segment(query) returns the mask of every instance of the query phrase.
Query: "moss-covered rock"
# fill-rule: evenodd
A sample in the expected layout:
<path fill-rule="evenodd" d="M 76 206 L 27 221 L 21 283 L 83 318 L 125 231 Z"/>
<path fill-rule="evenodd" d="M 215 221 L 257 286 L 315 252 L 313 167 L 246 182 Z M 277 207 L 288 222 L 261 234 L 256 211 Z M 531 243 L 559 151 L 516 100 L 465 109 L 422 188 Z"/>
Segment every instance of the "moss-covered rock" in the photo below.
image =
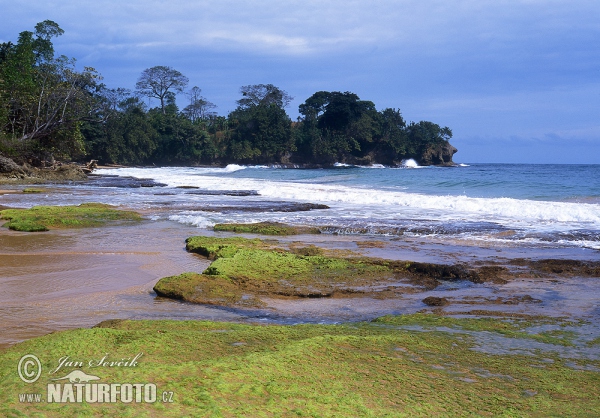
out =
<path fill-rule="evenodd" d="M 265 235 L 274 235 L 281 236 L 303 234 L 320 234 L 320 229 L 313 227 L 293 226 L 275 222 L 261 222 L 259 223 L 238 223 L 216 224 L 214 227 L 214 231 L 220 231 L 240 233 L 251 233 Z"/>
<path fill-rule="evenodd" d="M 244 290 L 233 281 L 226 277 L 218 275 L 211 275 L 188 272 L 180 275 L 163 278 L 155 285 L 154 290 L 159 296 L 167 297 L 191 302 L 204 304 L 229 306 L 233 305 L 253 307 L 259 307 L 265 305 L 251 294 L 244 293 Z"/>
<path fill-rule="evenodd" d="M 42 189 L 34 188 L 24 188 L 22 192 L 26 194 L 35 194 L 42 193 L 43 191 Z"/>
<path fill-rule="evenodd" d="M 451 318 L 418 314 L 386 317 L 373 322 L 332 325 L 264 325 L 203 321 L 106 321 L 94 328 L 57 332 L 16 345 L 0 353 L 0 375 L 3 381 L 0 396 L 0 416 L 98 417 L 107 416 L 242 416 L 405 417 L 436 416 L 451 417 L 482 416 L 507 417 L 600 416 L 598 359 L 592 348 L 569 356 L 571 348 L 559 342 L 559 338 L 538 338 L 539 327 L 553 322 L 510 321 L 464 318 Z M 77 369 L 101 377 L 101 384 L 147 382 L 157 386 L 157 402 L 123 402 L 120 394 L 117 402 L 19 402 L 21 393 L 42 393 L 45 401 L 49 384 L 69 384 L 50 380 Z M 25 384 L 15 369 L 24 355 L 37 355 L 44 371 L 36 383 Z M 89 367 L 88 362 L 107 356 L 109 361 L 132 357 L 142 352 L 135 367 Z M 48 374 L 66 354 L 73 361 L 83 361 L 81 368 L 66 363 L 59 374 Z M 589 328 L 565 323 L 578 335 L 587 335 Z M 162 393 L 173 394 L 172 402 L 162 402 Z M 495 342 L 503 343 L 501 351 L 494 351 Z M 553 328 L 561 329 L 562 324 L 555 321 Z"/>
<path fill-rule="evenodd" d="M 336 292 L 360 292 L 359 288 L 377 283 L 389 282 L 395 278 L 394 269 L 384 263 L 371 261 L 367 259 L 326 256 L 317 246 L 305 247 L 291 251 L 276 247 L 258 239 L 201 237 L 189 237 L 185 242 L 188 250 L 202 255 L 215 261 L 201 274 L 186 273 L 161 279 L 154 288 L 158 295 L 196 302 L 229 306 L 247 303 L 248 298 L 254 300 L 254 295 L 305 297 L 330 297 Z"/>
<path fill-rule="evenodd" d="M 76 206 L 35 206 L 29 209 L 8 209 L 0 211 L 0 218 L 8 221 L 3 225 L 12 230 L 29 232 L 44 231 L 54 228 L 72 228 L 93 227 L 100 226 L 108 222 L 121 221 L 138 221 L 142 218 L 138 213 L 131 211 L 119 210 L 112 206 L 98 203 L 86 203 Z"/>

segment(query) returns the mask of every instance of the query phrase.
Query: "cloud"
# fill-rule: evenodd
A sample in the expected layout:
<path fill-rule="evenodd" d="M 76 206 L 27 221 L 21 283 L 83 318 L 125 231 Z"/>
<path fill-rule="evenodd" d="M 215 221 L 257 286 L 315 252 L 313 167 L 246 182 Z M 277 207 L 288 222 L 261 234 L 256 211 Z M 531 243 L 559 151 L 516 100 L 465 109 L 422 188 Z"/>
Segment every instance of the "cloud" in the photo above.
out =
<path fill-rule="evenodd" d="M 77 58 L 80 66 L 87 65 L 97 68 L 111 87 L 132 87 L 143 69 L 155 65 L 173 66 L 190 78 L 191 85 L 199 85 L 208 99 L 216 103 L 223 114 L 234 108 L 241 84 L 272 83 L 288 91 L 296 100 L 288 110 L 293 119 L 298 105 L 317 90 L 354 91 L 363 99 L 373 101 L 378 108 L 400 107 L 408 120 L 429 120 L 452 127 L 456 138 L 540 138 L 550 135 L 574 135 L 579 129 L 600 142 L 600 135 L 594 130 L 598 117 L 600 50 L 596 45 L 600 35 L 600 3 L 596 0 L 451 0 L 285 0 L 206 0 L 193 2 L 186 0 L 115 1 L 35 0 L 26 3 L 0 0 L 4 19 L 0 29 L 0 41 L 15 40 L 19 32 L 32 29 L 37 22 L 47 19 L 57 21 L 66 33 L 56 40 L 56 52 Z"/>

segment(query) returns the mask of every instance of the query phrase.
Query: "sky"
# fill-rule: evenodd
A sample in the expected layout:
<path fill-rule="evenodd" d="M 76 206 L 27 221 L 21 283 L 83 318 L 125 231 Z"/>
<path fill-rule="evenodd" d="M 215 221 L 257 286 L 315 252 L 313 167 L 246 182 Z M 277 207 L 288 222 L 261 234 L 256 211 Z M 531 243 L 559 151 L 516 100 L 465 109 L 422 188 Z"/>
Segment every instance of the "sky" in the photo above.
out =
<path fill-rule="evenodd" d="M 453 129 L 452 143 L 459 151 L 453 159 L 459 163 L 600 163 L 600 1 L 596 0 L 263 0 L 244 1 L 222 0 L 185 1 L 139 0 L 31 0 L 27 2 L 0 0 L 0 42 L 16 41 L 20 31 L 33 30 L 36 23 L 47 19 L 55 21 L 66 32 L 54 41 L 56 54 L 76 58 L 78 68 L 93 67 L 102 75 L 107 86 L 133 89 L 143 69 L 159 65 L 170 66 L 190 78 L 189 87 L 199 86 L 204 97 L 218 106 L 215 110 L 224 117 L 236 107 L 242 85 L 272 83 L 295 98 L 286 109 L 292 119 L 298 118 L 298 106 L 317 91 L 349 91 L 375 103 L 377 109 L 399 108 L 407 121 L 427 120 Z M 185 94 L 177 98 L 179 107 L 187 105 Z"/>

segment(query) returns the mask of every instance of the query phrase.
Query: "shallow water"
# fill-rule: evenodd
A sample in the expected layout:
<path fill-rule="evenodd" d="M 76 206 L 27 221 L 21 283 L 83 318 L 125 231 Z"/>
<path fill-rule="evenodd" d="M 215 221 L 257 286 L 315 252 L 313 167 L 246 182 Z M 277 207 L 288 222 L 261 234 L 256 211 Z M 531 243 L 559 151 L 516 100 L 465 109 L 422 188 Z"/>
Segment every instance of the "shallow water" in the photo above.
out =
<path fill-rule="evenodd" d="M 4 230 L 0 232 L 0 319 L 0 347 L 57 330 L 92 326 L 106 319 L 119 318 L 196 318 L 234 320 L 244 316 L 221 310 L 156 298 L 152 288 L 158 279 L 186 271 L 201 271 L 208 265 L 208 261 L 184 251 L 184 241 L 190 234 L 189 229 L 170 222 L 147 222 L 134 226 L 51 231 L 40 233 L 20 233 Z"/>
<path fill-rule="evenodd" d="M 328 323 L 367 320 L 383 315 L 433 310 L 421 301 L 428 296 L 447 297 L 452 303 L 442 310 L 456 314 L 479 310 L 599 319 L 600 279 L 574 278 L 557 280 L 519 279 L 504 285 L 461 283 L 447 283 L 430 292 L 407 293 L 395 299 L 352 298 L 348 299 L 267 300 L 269 308 L 260 310 L 236 310 L 190 304 L 156 297 L 151 288 L 160 278 L 188 271 L 202 272 L 209 264 L 207 260 L 185 251 L 184 239 L 193 235 L 217 235 L 209 228 L 216 222 L 278 220 L 303 224 L 334 225 L 329 233 L 276 238 L 285 243 L 297 242 L 357 252 L 369 256 L 390 259 L 452 264 L 457 262 L 474 263 L 485 261 L 501 263 L 514 258 L 553 258 L 599 260 L 600 254 L 593 246 L 577 245 L 559 243 L 555 232 L 549 241 L 514 237 L 523 233 L 505 229 L 500 218 L 477 220 L 443 216 L 438 220 L 427 219 L 428 209 L 416 206 L 395 206 L 386 200 L 399 190 L 393 183 L 406 177 L 413 189 L 423 180 L 422 193 L 432 193 L 451 179 L 442 180 L 440 176 L 469 177 L 473 173 L 441 169 L 405 170 L 404 177 L 386 177 L 387 173 L 399 171 L 353 169 L 331 170 L 297 170 L 233 169 L 179 169 L 168 169 L 177 184 L 161 187 L 141 187 L 136 179 L 127 186 L 81 184 L 38 187 L 45 192 L 38 194 L 22 194 L 20 186 L 3 186 L 6 191 L 0 193 L 0 206 L 29 207 L 40 204 L 58 205 L 100 202 L 132 207 L 144 214 L 147 220 L 138 225 L 74 230 L 56 230 L 40 233 L 21 233 L 0 229 L 0 347 L 58 330 L 92 326 L 104 320 L 118 318 L 145 319 L 153 318 L 252 321 L 283 323 L 314 322 Z M 351 186 L 363 195 L 366 190 L 356 183 L 374 176 L 364 172 L 378 172 L 383 204 L 374 205 L 332 200 Z M 540 299 L 542 303 L 503 304 L 490 301 L 525 296 Z M 322 203 L 323 198 L 332 209 L 299 210 L 303 203 Z M 257 189 L 264 193 L 278 192 L 279 199 L 254 193 Z M 176 188 L 177 185 L 203 186 L 202 190 Z M 569 197 L 555 195 L 558 204 L 568 202 Z M 578 194 L 593 193 L 592 189 L 579 187 Z"/>
<path fill-rule="evenodd" d="M 300 300 L 266 299 L 268 309 L 237 310 L 191 304 L 157 297 L 151 288 L 160 278 L 188 271 L 202 272 L 210 263 L 201 256 L 185 252 L 185 238 L 200 232 L 195 228 L 170 221 L 148 220 L 137 225 L 84 229 L 60 230 L 38 233 L 21 233 L 0 229 L 0 287 L 0 347 L 54 331 L 92 326 L 106 319 L 195 319 L 284 323 L 331 323 L 367 320 L 386 314 L 399 314 L 430 310 L 421 300 L 428 296 L 441 296 L 453 301 L 444 311 L 459 313 L 474 309 L 599 319 L 600 315 L 596 295 L 600 294 L 600 279 L 571 279 L 560 282 L 536 279 L 515 280 L 505 285 L 461 283 L 445 283 L 432 291 L 403 295 L 395 299 L 351 298 L 304 299 Z M 370 248 L 366 245 L 357 246 L 355 237 L 324 235 L 304 235 L 281 238 L 284 243 L 298 242 L 354 251 L 378 257 L 447 263 L 489 259 L 491 253 L 498 259 L 498 252 L 457 246 L 441 245 L 425 241 L 411 240 L 401 242 L 378 238 L 369 242 L 382 248 Z M 543 303 L 525 303 L 510 305 L 490 303 L 488 299 L 507 298 L 524 295 L 542 299 Z"/>

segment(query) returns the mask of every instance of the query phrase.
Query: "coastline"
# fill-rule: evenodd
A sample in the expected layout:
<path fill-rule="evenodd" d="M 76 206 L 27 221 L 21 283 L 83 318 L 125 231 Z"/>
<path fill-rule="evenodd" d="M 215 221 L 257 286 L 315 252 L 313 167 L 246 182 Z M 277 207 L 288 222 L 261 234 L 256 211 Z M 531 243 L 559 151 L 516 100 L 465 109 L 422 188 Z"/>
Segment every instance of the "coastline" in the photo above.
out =
<path fill-rule="evenodd" d="M 580 274 L 588 263 L 598 261 L 598 251 L 587 248 L 496 245 L 443 236 L 311 234 L 276 236 L 214 231 L 166 219 L 158 205 L 148 207 L 132 206 L 147 218 L 140 223 L 79 229 L 59 229 L 29 233 L 0 229 L 0 275 L 5 293 L 1 295 L 0 372 L 7 384 L 0 413 L 16 411 L 66 417 L 86 410 L 91 417 L 117 412 L 121 405 L 72 402 L 67 391 L 48 404 L 16 403 L 18 393 L 37 391 L 45 393 L 54 376 L 43 375 L 38 385 L 26 386 L 13 371 L 20 358 L 30 352 L 38 356 L 47 371 L 68 354 L 74 359 L 98 359 L 104 356 L 130 358 L 144 352 L 139 371 L 82 369 L 108 383 L 146 380 L 173 397 L 173 406 L 161 402 L 135 406 L 136 412 L 174 416 L 216 408 L 224 414 L 253 416 L 267 410 L 278 416 L 300 411 L 327 412 L 334 417 L 365 414 L 423 413 L 424 404 L 429 415 L 463 416 L 487 411 L 492 415 L 508 413 L 559 415 L 566 413 L 564 398 L 578 406 L 567 410 L 573 416 L 588 416 L 600 410 L 594 389 L 600 377 L 600 332 L 596 295 L 600 293 L 600 274 Z M 341 257 L 364 257 L 399 263 L 409 262 L 476 269 L 498 266 L 511 268 L 511 276 L 482 282 L 442 278 L 431 289 L 403 281 L 392 291 L 374 289 L 329 297 L 298 297 L 261 295 L 262 307 L 195 304 L 156 296 L 152 289 L 161 278 L 189 271 L 200 273 L 213 261 L 185 250 L 185 239 L 197 235 L 213 237 L 258 239 L 283 250 L 315 246 Z M 25 202 L 25 206 L 45 201 L 74 203 L 98 198 L 93 188 L 43 187 L 44 193 L 20 197 L 21 186 L 6 186 L 12 202 Z M 329 402 L 322 396 L 334 396 L 344 402 Z"/>
<path fill-rule="evenodd" d="M 383 315 L 428 312 L 447 315 L 469 315 L 474 317 L 524 315 L 587 316 L 593 308 L 588 301 L 577 303 L 586 294 L 574 290 L 573 286 L 591 291 L 594 279 L 577 278 L 570 274 L 535 279 L 526 274 L 504 283 L 442 282 L 437 288 L 428 290 L 418 289 L 383 298 L 373 294 L 357 295 L 351 298 L 291 299 L 265 297 L 265 309 L 240 308 L 198 305 L 157 297 L 151 288 L 162 278 L 189 271 L 202 272 L 211 264 L 206 258 L 185 251 L 185 239 L 198 233 L 197 229 L 169 221 L 145 221 L 138 225 L 116 226 L 31 233 L 2 230 L 0 236 L 2 246 L 0 276 L 7 287 L 2 298 L 3 323 L 1 347 L 58 330 L 89 327 L 108 319 L 137 319 L 155 317 L 176 319 L 205 318 L 240 321 L 278 323 L 329 323 L 370 320 Z M 595 251 L 567 251 L 563 250 L 532 252 L 525 260 L 523 250 L 484 248 L 428 242 L 417 239 L 399 240 L 324 234 L 267 237 L 254 234 L 203 231 L 202 235 L 229 237 L 261 238 L 287 247 L 316 245 L 329 251 L 386 259 L 446 265 L 456 264 L 474 267 L 491 263 L 502 266 L 517 262 L 522 264 L 548 258 L 569 260 L 594 261 Z M 430 296 L 450 299 L 451 304 L 443 307 L 428 306 L 421 301 Z M 564 301 L 558 306 L 543 296 L 551 290 Z M 544 303 L 529 303 L 530 300 L 543 300 Z"/>
<path fill-rule="evenodd" d="M 185 251 L 184 238 L 197 230 L 169 221 L 144 221 L 139 225 L 23 233 L 1 230 L 0 243 L 10 237 L 12 246 L 2 245 L 0 277 L 6 277 L 7 260 L 13 260 L 11 281 L 25 284 L 20 293 L 1 295 L 3 348 L 0 344 L 0 374 L 4 383 L 0 413 L 41 414 L 54 417 L 72 416 L 85 412 L 91 416 L 122 414 L 124 406 L 138 413 L 177 417 L 183 414 L 214 414 L 257 416 L 268 412 L 286 417 L 301 412 L 330 416 L 409 414 L 445 415 L 458 417 L 488 411 L 492 416 L 507 413 L 582 416 L 595 415 L 600 409 L 595 389 L 600 381 L 600 325 L 590 319 L 597 315 L 594 297 L 600 290 L 598 278 L 577 279 L 572 277 L 537 279 L 530 274 L 507 283 L 447 282 L 430 291 L 403 294 L 401 298 L 264 298 L 268 305 L 262 309 L 236 309 L 195 304 L 157 297 L 150 289 L 162 276 L 188 271 L 201 271 L 211 264 L 206 258 Z M 346 254 L 362 250 L 381 255 L 393 251 L 398 242 L 330 235 L 260 236 L 261 240 L 289 245 L 317 245 Z M 102 399 L 94 387 L 126 387 L 131 382 L 144 382 L 158 393 L 146 403 L 126 403 L 123 392 Z M 399 253 L 431 259 L 432 253 L 448 263 L 457 253 L 450 249 L 411 242 L 401 244 Z M 15 365 L 25 356 L 36 355 L 46 373 L 33 385 L 24 384 L 15 371 Z M 55 383 L 74 370 L 99 379 L 103 383 Z M 135 367 L 87 367 L 106 360 L 116 364 L 135 360 Z M 16 401 L 26 392 L 43 394 L 44 402 Z M 445 306 L 428 306 L 424 298 L 448 298 L 452 302 Z M 233 237 L 241 234 L 207 232 L 203 235 Z M 476 256 L 465 251 L 472 264 L 477 265 Z M 479 262 L 490 259 L 487 253 L 479 255 Z M 74 369 L 69 360 L 83 362 Z M 58 374 L 47 373 L 60 367 Z"/>

